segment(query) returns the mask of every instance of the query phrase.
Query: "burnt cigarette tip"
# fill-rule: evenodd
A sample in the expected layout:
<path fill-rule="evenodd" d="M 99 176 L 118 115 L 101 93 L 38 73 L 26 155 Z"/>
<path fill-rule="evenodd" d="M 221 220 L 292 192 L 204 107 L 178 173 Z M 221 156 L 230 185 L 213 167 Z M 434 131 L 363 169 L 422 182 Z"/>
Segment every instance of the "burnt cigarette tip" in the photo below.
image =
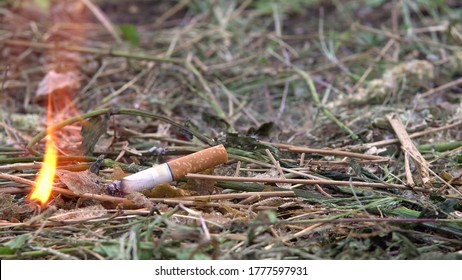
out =
<path fill-rule="evenodd" d="M 107 185 L 107 190 L 108 194 L 114 196 L 118 196 L 120 197 L 124 195 L 123 191 L 122 190 L 122 181 L 120 180 L 116 180 L 111 183 L 112 184 Z"/>

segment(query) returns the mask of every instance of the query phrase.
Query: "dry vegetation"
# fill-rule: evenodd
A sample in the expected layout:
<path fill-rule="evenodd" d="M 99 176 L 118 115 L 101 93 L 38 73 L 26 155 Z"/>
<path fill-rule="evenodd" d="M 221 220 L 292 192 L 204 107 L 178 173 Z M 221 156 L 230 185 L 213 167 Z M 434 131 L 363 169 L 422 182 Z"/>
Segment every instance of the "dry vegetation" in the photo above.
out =
<path fill-rule="evenodd" d="M 264 0 L 228 1 L 158 1 L 92 0 L 78 1 L 27 0 L 0 2 L 0 259 L 461 259 L 462 243 L 462 7 L 458 1 L 407 0 L 319 1 L 315 0 L 269 1 Z M 229 155 L 228 163 L 173 183 L 162 185 L 144 193 L 118 197 L 105 192 L 105 186 L 113 180 L 161 162 L 216 144 L 225 144 Z M 45 207 L 27 199 L 44 158 L 48 97 L 59 157 L 52 198 Z"/>

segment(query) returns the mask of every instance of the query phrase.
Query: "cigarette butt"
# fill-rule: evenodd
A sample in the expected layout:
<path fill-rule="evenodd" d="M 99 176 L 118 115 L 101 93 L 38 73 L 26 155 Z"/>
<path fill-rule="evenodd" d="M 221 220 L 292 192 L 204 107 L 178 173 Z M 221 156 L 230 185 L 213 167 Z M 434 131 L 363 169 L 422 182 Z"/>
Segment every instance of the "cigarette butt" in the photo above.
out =
<path fill-rule="evenodd" d="M 179 158 L 168 162 L 174 181 L 184 177 L 188 173 L 194 173 L 199 172 L 204 170 L 227 162 L 228 158 L 227 152 L 223 145 L 219 145 Z"/>
<path fill-rule="evenodd" d="M 149 189 L 159 184 L 169 182 L 183 178 L 186 174 L 191 173 L 199 172 L 227 162 L 228 158 L 228 155 L 224 146 L 223 145 L 220 145 L 205 149 L 183 157 L 158 165 L 128 176 L 120 180 L 116 180 L 108 187 L 108 191 L 113 194 L 122 194 Z"/>

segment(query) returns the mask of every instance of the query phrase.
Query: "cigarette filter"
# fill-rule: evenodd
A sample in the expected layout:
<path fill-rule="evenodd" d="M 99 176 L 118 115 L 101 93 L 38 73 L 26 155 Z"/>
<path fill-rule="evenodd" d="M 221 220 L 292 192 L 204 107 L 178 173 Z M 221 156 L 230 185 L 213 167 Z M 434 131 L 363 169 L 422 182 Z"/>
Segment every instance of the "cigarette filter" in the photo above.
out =
<path fill-rule="evenodd" d="M 228 156 L 225 147 L 222 145 L 218 145 L 191 154 L 147 169 L 115 181 L 109 186 L 109 192 L 116 194 L 120 194 L 134 192 L 149 189 L 159 184 L 169 182 L 183 178 L 186 174 L 191 173 L 199 172 L 227 162 Z"/>

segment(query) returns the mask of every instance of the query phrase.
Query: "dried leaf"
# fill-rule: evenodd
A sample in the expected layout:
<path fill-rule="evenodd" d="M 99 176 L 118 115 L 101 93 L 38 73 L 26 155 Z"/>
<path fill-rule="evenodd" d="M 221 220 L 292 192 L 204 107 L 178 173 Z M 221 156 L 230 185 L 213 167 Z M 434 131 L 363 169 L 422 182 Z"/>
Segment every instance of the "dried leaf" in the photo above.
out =
<path fill-rule="evenodd" d="M 109 147 L 113 144 L 114 140 L 114 136 L 111 136 L 103 134 L 96 143 L 93 149 L 93 152 L 96 153 L 104 153 L 108 151 Z"/>
<path fill-rule="evenodd" d="M 17 220 L 21 221 L 28 216 L 34 212 L 35 210 L 32 204 L 17 203 L 14 198 L 14 195 L 2 193 L 0 193 L 0 204 L 1 206 L 0 211 L 0 215 L 3 219 L 11 221 Z"/>
<path fill-rule="evenodd" d="M 56 174 L 65 185 L 72 191 L 77 194 L 82 194 L 86 193 L 93 194 L 104 194 L 105 192 L 104 183 L 103 179 L 95 174 L 88 171 L 74 172 L 63 170 L 57 170 Z"/>
<path fill-rule="evenodd" d="M 154 206 L 152 206 L 152 202 L 144 195 L 142 193 L 136 192 L 135 192 L 128 194 L 126 197 L 130 202 L 134 204 L 131 208 L 145 208 L 150 209 Z M 124 207 L 127 206 L 129 205 L 124 205 Z"/>
<path fill-rule="evenodd" d="M 181 188 L 187 190 L 193 194 L 202 195 L 208 195 L 213 194 L 213 193 L 215 189 L 216 181 L 212 180 L 207 180 L 195 179 L 189 178 L 186 183 L 186 184 L 181 185 Z M 199 173 L 201 174 L 212 175 L 213 173 L 213 168 L 206 170 L 202 172 Z"/>

